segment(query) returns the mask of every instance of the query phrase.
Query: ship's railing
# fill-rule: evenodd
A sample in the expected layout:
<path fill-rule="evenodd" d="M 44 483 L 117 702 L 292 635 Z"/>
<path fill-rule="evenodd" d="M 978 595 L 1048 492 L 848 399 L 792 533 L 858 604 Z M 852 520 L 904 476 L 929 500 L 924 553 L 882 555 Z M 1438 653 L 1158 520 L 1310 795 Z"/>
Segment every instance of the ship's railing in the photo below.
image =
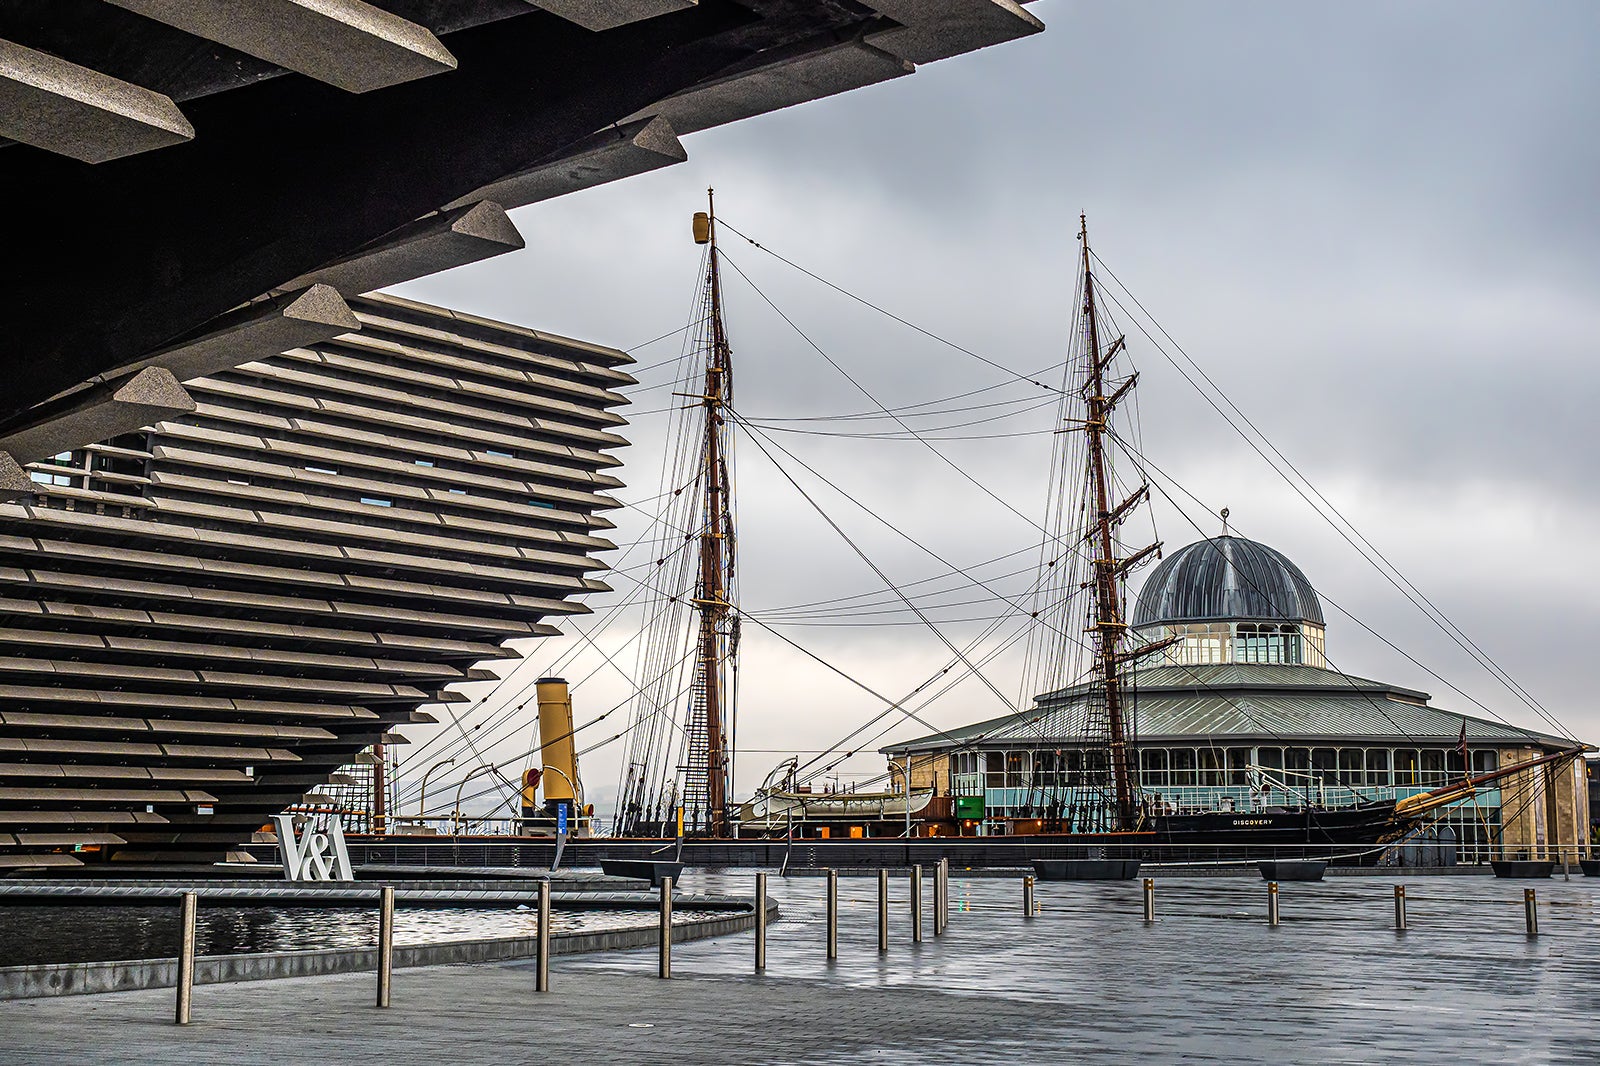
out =
<path fill-rule="evenodd" d="M 1205 811 L 1262 811 L 1269 808 L 1297 808 L 1306 806 L 1340 808 L 1396 799 L 1394 788 L 1350 788 L 1339 785 L 1307 790 L 1272 787 L 1258 789 L 1247 786 L 1180 786 L 1163 789 L 1146 789 L 1144 795 L 1148 806 L 1157 813 L 1191 813 Z"/>
<path fill-rule="evenodd" d="M 1271 808 L 1299 808 L 1308 805 L 1335 808 L 1396 799 L 1396 790 L 1392 788 L 1351 788 L 1331 786 L 1308 793 L 1280 788 L 1254 789 L 1248 786 L 1184 786 L 1142 790 L 1143 799 L 1150 813 L 1193 813 L 1207 811 L 1259 812 Z M 1068 806 L 1093 803 L 1103 795 L 1099 790 L 1076 788 L 1042 789 L 1013 788 L 984 790 L 985 808 L 992 814 L 1037 809 L 1053 802 Z"/>
<path fill-rule="evenodd" d="M 1204 811 L 1260 812 L 1268 808 L 1301 808 L 1306 806 L 1336 808 L 1400 799 L 1426 791 L 1418 786 L 1387 786 L 1355 787 L 1332 785 L 1305 789 L 1270 786 L 1264 789 L 1241 785 L 1144 787 L 1140 792 L 1152 813 L 1192 813 Z M 984 797 L 986 811 L 995 816 L 1035 810 L 1055 802 L 1067 805 L 1091 803 L 1102 794 L 1097 790 L 1067 787 L 1055 788 L 974 788 L 971 782 L 952 779 L 952 795 Z M 1461 805 L 1492 809 L 1501 806 L 1499 789 L 1479 789 L 1474 797 L 1461 801 Z M 956 775 L 960 778 L 982 775 Z"/>
<path fill-rule="evenodd" d="M 554 835 L 558 826 L 557 819 L 546 815 L 529 818 L 517 816 L 504 816 L 482 817 L 463 814 L 444 814 L 440 815 L 390 815 L 387 820 L 389 832 L 394 834 L 417 833 L 431 833 L 443 836 L 457 835 L 482 836 Z M 594 820 L 583 816 L 575 816 L 569 820 L 569 832 L 574 836 L 587 835 Z"/>
<path fill-rule="evenodd" d="M 1329 798 L 1326 805 L 1337 805 L 1332 797 L 1340 795 L 1342 804 L 1352 795 L 1380 798 L 1401 798 L 1450 784 L 1455 780 L 1441 773 L 1423 781 L 1368 783 L 1341 780 L 1330 774 L 1325 779 L 1297 772 L 1265 769 L 1252 776 L 1276 794 L 1296 796 L 1295 805 L 1303 804 L 1309 795 L 1313 803 L 1321 803 L 1319 796 L 1325 790 Z M 1167 793 L 1247 788 L 1251 787 L 1244 771 L 1190 771 L 1190 784 L 1171 783 L 1172 773 L 1163 770 L 1146 772 L 1140 776 L 1141 791 Z M 974 772 L 951 774 L 948 794 L 960 797 L 982 796 L 1004 790 L 1025 791 L 1029 788 L 1027 775 Z M 1050 776 L 1042 773 L 1032 786 L 1035 792 L 1052 787 Z M 1229 783 L 1194 783 L 1211 775 L 1233 778 Z M 1060 784 L 1063 789 L 1075 787 L 1073 774 L 1063 772 Z M 1477 790 L 1480 797 L 1498 790 L 1488 787 Z"/>

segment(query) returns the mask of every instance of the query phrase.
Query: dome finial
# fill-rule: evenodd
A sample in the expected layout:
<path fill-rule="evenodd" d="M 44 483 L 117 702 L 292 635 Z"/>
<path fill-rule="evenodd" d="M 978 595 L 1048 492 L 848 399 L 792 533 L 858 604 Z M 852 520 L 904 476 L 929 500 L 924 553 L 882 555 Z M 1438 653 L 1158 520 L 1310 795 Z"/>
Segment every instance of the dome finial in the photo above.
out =
<path fill-rule="evenodd" d="M 1223 521 L 1223 536 L 1226 537 L 1229 535 L 1229 527 L 1228 522 L 1230 511 L 1228 507 L 1223 507 L 1220 512 L 1220 516 Z"/>

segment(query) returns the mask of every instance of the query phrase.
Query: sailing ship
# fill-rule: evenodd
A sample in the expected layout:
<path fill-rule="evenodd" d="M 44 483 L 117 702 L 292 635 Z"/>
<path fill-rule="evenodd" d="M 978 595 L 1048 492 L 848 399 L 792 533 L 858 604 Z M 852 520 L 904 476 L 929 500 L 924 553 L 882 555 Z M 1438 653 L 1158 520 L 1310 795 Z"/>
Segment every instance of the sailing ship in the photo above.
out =
<path fill-rule="evenodd" d="M 1071 779 L 1056 773 L 1039 797 L 1036 825 L 1025 838 L 1030 844 L 1066 846 L 1063 857 L 1035 862 L 1042 876 L 1083 878 L 1132 877 L 1142 861 L 1210 863 L 1256 858 L 1323 855 L 1369 862 L 1437 810 L 1466 800 L 1506 776 L 1566 762 L 1583 749 L 1561 752 L 1471 777 L 1463 750 L 1461 780 L 1400 800 L 1353 793 L 1351 803 L 1331 806 L 1304 790 L 1302 803 L 1252 809 L 1172 810 L 1140 788 L 1136 739 L 1139 675 L 1183 637 L 1140 640 L 1131 633 L 1126 606 L 1128 576 L 1161 556 L 1162 542 L 1125 547 L 1120 532 L 1150 499 L 1148 479 L 1116 500 L 1119 479 L 1114 462 L 1118 415 L 1134 396 L 1139 374 L 1120 370 L 1127 339 L 1104 337 L 1086 218 L 1079 216 L 1081 291 L 1077 352 L 1062 393 L 1050 519 L 1036 587 L 1051 601 L 1033 613 L 1039 622 L 1029 660 L 1037 665 L 1035 693 L 1071 676 L 1075 722 L 1056 722 L 1040 735 L 1073 735 L 1085 742 L 1084 757 Z M 903 818 L 909 837 L 913 815 L 927 813 L 939 803 L 931 788 L 914 792 L 907 767 L 898 792 L 816 795 L 788 780 L 768 779 L 740 809 L 741 827 L 756 835 L 793 835 L 796 819 L 823 833 L 849 822 L 855 835 L 893 829 L 891 811 Z M 1087 642 L 1075 630 L 1081 617 Z"/>
<path fill-rule="evenodd" d="M 1040 798 L 1038 825 L 1028 836 L 918 840 L 919 849 L 960 847 L 964 863 L 981 864 L 985 849 L 1015 864 L 1018 839 L 1057 856 L 1040 864 L 1041 876 L 1132 877 L 1142 862 L 1218 862 L 1257 858 L 1329 855 L 1366 862 L 1440 808 L 1459 803 L 1504 777 L 1573 759 L 1581 746 L 1468 777 L 1444 786 L 1402 800 L 1357 797 L 1343 807 L 1313 801 L 1251 810 L 1171 810 L 1140 788 L 1138 762 L 1139 673 L 1181 638 L 1143 639 L 1131 630 L 1126 609 L 1128 576 L 1161 556 L 1162 543 L 1125 546 L 1121 533 L 1150 498 L 1149 481 L 1130 488 L 1116 469 L 1117 421 L 1135 393 L 1139 374 L 1125 368 L 1126 337 L 1109 339 L 1102 325 L 1086 219 L 1080 218 L 1080 312 L 1058 422 L 1050 510 L 1036 587 L 1049 601 L 1032 614 L 1039 621 L 1024 692 L 1073 691 L 1076 723 L 1056 723 L 1052 735 L 1075 735 L 1085 740 L 1085 757 L 1070 786 L 1058 775 Z M 640 656 L 630 725 L 612 834 L 574 839 L 568 852 L 656 863 L 648 849 L 664 839 L 704 861 L 732 838 L 778 840 L 796 838 L 914 837 L 918 826 L 951 819 L 952 798 L 913 783 L 909 763 L 895 786 L 879 791 L 818 789 L 796 779 L 796 760 L 779 765 L 745 803 L 736 803 L 731 742 L 737 726 L 739 629 L 733 458 L 733 352 L 724 321 L 715 199 L 708 197 L 707 211 L 694 215 L 693 234 L 706 253 L 691 366 L 683 376 L 682 445 L 664 486 L 669 502 L 657 525 L 658 600 Z M 524 781 L 522 832 L 535 837 L 576 795 L 570 784 L 537 802 L 534 781 Z M 546 743 L 565 740 L 571 780 L 578 779 L 570 711 L 545 734 L 541 689 L 541 733 Z"/>
<path fill-rule="evenodd" d="M 1316 802 L 1308 791 L 1299 805 L 1249 810 L 1222 809 L 1173 811 L 1141 792 L 1135 746 L 1139 676 L 1152 664 L 1179 661 L 1162 653 L 1184 639 L 1181 633 L 1140 641 L 1130 631 L 1126 601 L 1127 575 L 1161 555 L 1161 541 L 1131 550 L 1120 544 L 1119 531 L 1150 498 L 1148 479 L 1117 502 L 1113 497 L 1112 443 L 1118 439 L 1115 420 L 1138 384 L 1138 372 L 1117 373 L 1115 368 L 1126 345 L 1123 335 L 1107 342 L 1102 331 L 1086 217 L 1080 216 L 1081 346 L 1076 388 L 1063 391 L 1078 403 L 1057 432 L 1083 434 L 1084 448 L 1058 448 L 1058 454 L 1082 456 L 1077 478 L 1062 471 L 1063 503 L 1055 507 L 1054 544 L 1067 550 L 1089 549 L 1085 579 L 1064 589 L 1067 601 L 1082 593 L 1087 600 L 1088 679 L 1075 686 L 1078 733 L 1090 742 L 1075 788 L 1051 787 L 1035 842 L 1084 845 L 1073 857 L 1035 861 L 1040 876 L 1067 880 L 1134 877 L 1141 861 L 1224 862 L 1289 854 L 1375 862 L 1384 844 L 1395 842 L 1436 811 L 1471 798 L 1478 790 L 1515 773 L 1568 762 L 1583 752 L 1582 746 L 1469 777 L 1463 730 L 1462 780 L 1403 799 L 1367 798 L 1358 793 L 1343 807 Z M 1074 661 L 1064 644 L 1078 640 L 1063 628 L 1046 635 L 1041 659 L 1056 664 Z"/>

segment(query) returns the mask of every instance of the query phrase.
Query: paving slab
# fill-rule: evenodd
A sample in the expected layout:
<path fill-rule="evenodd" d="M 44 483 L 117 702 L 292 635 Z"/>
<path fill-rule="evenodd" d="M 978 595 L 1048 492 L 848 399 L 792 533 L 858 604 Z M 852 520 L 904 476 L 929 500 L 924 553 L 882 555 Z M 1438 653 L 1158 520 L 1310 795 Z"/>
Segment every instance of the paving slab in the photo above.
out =
<path fill-rule="evenodd" d="M 1037 914 L 1024 917 L 1019 882 L 953 877 L 949 930 L 932 936 L 932 879 L 928 878 L 924 943 L 911 943 L 906 879 L 891 885 L 891 950 L 876 953 L 876 878 L 841 880 L 840 958 L 830 964 L 823 954 L 823 883 L 814 878 L 769 879 L 785 917 L 770 927 L 767 972 L 754 976 L 750 933 L 677 946 L 672 981 L 657 980 L 652 949 L 553 960 L 551 994 L 539 995 L 530 963 L 432 967 L 396 973 L 392 1010 L 372 1008 L 373 976 L 360 974 L 196 988 L 192 1027 L 171 1026 L 172 992 L 150 991 L 0 1004 L 0 1063 L 88 1063 L 448 1062 L 901 1063 L 1170 1062 L 1417 1063 L 1592 1061 L 1600 1012 L 1599 881 L 1540 882 L 1541 935 L 1525 935 L 1520 885 L 1486 879 L 1409 879 L 1410 931 L 1395 933 L 1390 883 L 1365 878 L 1282 886 L 1282 925 L 1269 928 L 1260 881 L 1206 878 L 1162 880 L 1155 924 L 1142 922 L 1139 884 L 1039 884 Z M 741 874 L 685 877 L 685 887 L 699 893 L 748 893 L 754 878 Z"/>

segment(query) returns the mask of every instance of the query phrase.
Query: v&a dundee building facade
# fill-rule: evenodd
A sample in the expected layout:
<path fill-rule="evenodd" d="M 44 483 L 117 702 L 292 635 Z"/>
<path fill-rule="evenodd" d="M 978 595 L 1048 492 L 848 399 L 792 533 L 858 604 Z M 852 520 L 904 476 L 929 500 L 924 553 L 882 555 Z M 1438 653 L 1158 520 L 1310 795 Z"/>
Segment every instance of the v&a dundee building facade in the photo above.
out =
<path fill-rule="evenodd" d="M 464 699 L 444 686 L 494 676 L 473 664 L 516 656 L 501 641 L 557 633 L 550 621 L 587 609 L 570 598 L 608 587 L 600 580 L 615 468 L 628 356 L 619 351 L 381 295 L 349 297 L 351 333 L 185 381 L 194 410 L 27 466 L 35 492 L 0 510 L 0 867 L 76 866 L 114 860 L 216 860 L 374 745 L 404 743 L 394 727 L 434 720 L 420 705 Z"/>
<path fill-rule="evenodd" d="M 1297 565 L 1269 546 L 1227 535 L 1191 544 L 1164 560 L 1149 575 L 1138 598 L 1131 626 L 1142 640 L 1180 639 L 1134 675 L 1139 779 L 1146 809 L 1176 812 L 1348 806 L 1358 799 L 1401 798 L 1572 746 L 1571 741 L 1432 706 L 1429 693 L 1331 670 L 1326 655 L 1326 623 L 1316 592 Z M 1041 831 L 1048 798 L 1078 784 L 1100 754 L 1071 731 L 1089 691 L 1081 686 L 1039 695 L 1031 709 L 884 749 L 895 765 L 911 760 L 911 783 L 953 798 L 954 819 L 944 830 L 968 834 L 1023 834 Z M 1398 856 L 1403 861 L 1472 861 L 1572 845 L 1588 839 L 1588 791 L 1582 759 L 1553 774 L 1534 769 L 1502 780 L 1444 812 L 1425 845 Z"/>

